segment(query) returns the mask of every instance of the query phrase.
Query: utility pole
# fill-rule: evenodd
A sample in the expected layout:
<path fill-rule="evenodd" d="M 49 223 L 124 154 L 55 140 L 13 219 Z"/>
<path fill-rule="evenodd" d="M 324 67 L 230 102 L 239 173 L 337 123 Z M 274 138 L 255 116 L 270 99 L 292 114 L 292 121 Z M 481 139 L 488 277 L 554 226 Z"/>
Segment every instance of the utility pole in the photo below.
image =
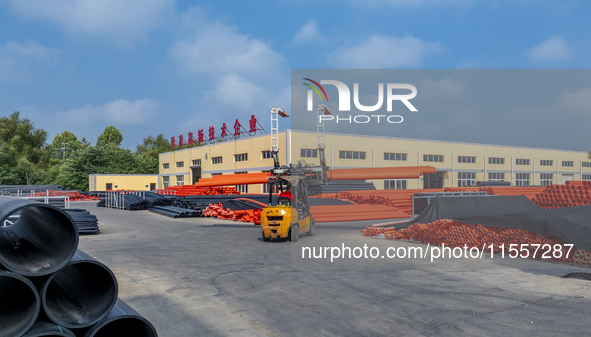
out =
<path fill-rule="evenodd" d="M 59 143 L 64 146 L 63 147 L 63 148 L 60 149 L 64 152 L 63 153 L 62 165 L 65 161 L 66 146 L 68 143 L 67 142 Z"/>

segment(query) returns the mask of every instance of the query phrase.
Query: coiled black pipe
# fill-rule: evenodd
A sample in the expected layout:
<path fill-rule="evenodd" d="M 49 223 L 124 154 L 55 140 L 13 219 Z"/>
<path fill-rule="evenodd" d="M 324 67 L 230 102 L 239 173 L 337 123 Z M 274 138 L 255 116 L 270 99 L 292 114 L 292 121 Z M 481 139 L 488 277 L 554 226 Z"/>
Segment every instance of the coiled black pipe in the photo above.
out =
<path fill-rule="evenodd" d="M 37 321 L 22 337 L 39 337 L 54 336 L 71 337 L 75 337 L 75 334 L 70 330 L 66 328 L 53 323 L 51 323 L 44 321 Z"/>
<path fill-rule="evenodd" d="M 40 308 L 40 297 L 32 282 L 23 276 L 4 270 L 0 270 L 0 337 L 7 337 L 22 336 L 33 325 L 39 314 Z"/>
<path fill-rule="evenodd" d="M 44 276 L 57 271 L 67 264 L 76 251 L 78 243 L 78 232 L 74 222 L 70 216 L 61 210 L 53 206 L 29 200 L 4 196 L 0 196 L 0 226 L 10 215 L 20 211 L 20 216 L 14 224 L 4 227 L 0 227 L 0 263 L 5 269 L 27 276 Z"/>
<path fill-rule="evenodd" d="M 132 308 L 120 299 L 118 299 L 116 304 L 106 318 L 89 329 L 82 337 L 158 337 L 157 332 L 151 323 Z"/>
<path fill-rule="evenodd" d="M 118 296 L 118 284 L 115 276 L 109 268 L 81 251 L 77 251 L 70 261 L 65 267 L 48 277 L 44 282 L 40 292 L 44 311 L 48 318 L 56 324 L 69 328 L 83 328 L 93 325 L 106 317 L 115 304 Z"/>

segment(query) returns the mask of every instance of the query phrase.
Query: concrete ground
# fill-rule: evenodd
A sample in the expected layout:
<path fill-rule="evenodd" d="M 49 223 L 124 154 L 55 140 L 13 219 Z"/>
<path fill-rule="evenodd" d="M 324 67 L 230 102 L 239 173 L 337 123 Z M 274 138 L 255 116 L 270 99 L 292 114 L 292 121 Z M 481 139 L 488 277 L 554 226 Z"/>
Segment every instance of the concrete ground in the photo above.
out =
<path fill-rule="evenodd" d="M 121 297 L 153 323 L 162 337 L 211 336 L 576 336 L 589 335 L 588 315 L 591 295 L 588 281 L 559 278 L 569 272 L 589 270 L 540 261 L 493 258 L 471 259 L 392 259 L 385 258 L 329 261 L 322 259 L 301 259 L 302 246 L 377 247 L 383 253 L 389 247 L 427 247 L 423 244 L 363 237 L 358 231 L 371 222 L 320 224 L 314 237 L 301 236 L 299 242 L 262 242 L 260 227 L 243 223 L 202 218 L 172 219 L 146 211 L 130 211 L 96 208 L 94 202 L 72 202 L 72 208 L 85 208 L 98 217 L 101 234 L 81 237 L 79 248 L 109 266 L 118 278 Z"/>

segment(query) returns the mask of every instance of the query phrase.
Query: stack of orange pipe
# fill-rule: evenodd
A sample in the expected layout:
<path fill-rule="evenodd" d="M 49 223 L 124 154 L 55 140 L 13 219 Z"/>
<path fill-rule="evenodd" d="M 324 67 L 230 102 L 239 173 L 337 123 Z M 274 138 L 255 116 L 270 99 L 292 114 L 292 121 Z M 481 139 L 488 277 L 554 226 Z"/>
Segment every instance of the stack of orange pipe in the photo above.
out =
<path fill-rule="evenodd" d="M 176 195 L 180 196 L 195 195 L 229 195 L 240 194 L 240 192 L 233 187 L 196 187 L 193 185 L 184 185 L 180 186 L 173 186 L 165 188 L 168 190 L 176 190 Z"/>
<path fill-rule="evenodd" d="M 324 206 L 311 206 L 310 211 L 316 222 L 334 222 L 347 221 L 370 220 L 383 219 L 408 218 L 408 214 L 395 207 L 380 205 L 328 205 Z"/>
<path fill-rule="evenodd" d="M 33 195 L 36 197 L 57 196 L 68 196 L 71 202 L 72 201 L 91 201 L 98 200 L 98 197 L 89 196 L 82 194 L 81 194 L 77 191 L 71 191 L 51 190 L 47 190 L 49 191 L 37 192 Z"/>
<path fill-rule="evenodd" d="M 591 267 L 591 253 L 574 247 L 568 256 L 566 255 L 570 247 L 564 246 L 566 242 L 558 238 L 549 236 L 541 236 L 534 232 L 522 229 L 515 229 L 469 224 L 447 219 L 443 219 L 425 224 L 414 224 L 405 229 L 383 228 L 370 226 L 360 232 L 366 236 L 376 236 L 381 234 L 388 239 L 399 239 L 420 241 L 425 243 L 439 246 L 443 244 L 449 247 L 474 248 L 481 250 L 485 246 L 485 252 L 489 252 L 492 244 L 494 253 L 499 253 L 503 244 L 506 257 L 509 253 L 510 244 L 516 244 L 528 251 L 528 258 L 540 258 L 548 249 L 541 246 L 550 245 L 551 249 L 550 253 L 545 254 L 543 260 L 547 260 L 564 263 L 569 263 L 581 266 Z M 560 245 L 559 253 L 554 253 L 554 245 Z M 536 251 L 536 247 L 531 244 L 539 244 L 540 248 Z M 520 251 L 519 254 L 526 255 L 526 253 Z"/>
<path fill-rule="evenodd" d="M 245 210 L 236 210 L 234 211 L 228 208 L 227 209 L 223 207 L 222 202 L 217 204 L 210 204 L 203 213 L 203 217 L 214 217 L 219 219 L 246 222 L 252 223 L 255 225 L 260 225 L 260 217 L 261 209 L 256 208 Z"/>
<path fill-rule="evenodd" d="M 536 194 L 532 200 L 544 209 L 579 206 L 586 205 L 591 205 L 591 181 L 568 181 L 563 185 L 549 185 L 540 193 Z"/>
<path fill-rule="evenodd" d="M 412 212 L 412 195 L 419 193 L 443 192 L 443 189 L 402 189 L 398 190 L 370 190 L 348 191 L 343 191 L 338 193 L 322 194 L 318 197 L 327 198 L 345 199 L 357 204 L 384 205 L 395 207 L 406 213 L 405 217 L 408 217 Z"/>

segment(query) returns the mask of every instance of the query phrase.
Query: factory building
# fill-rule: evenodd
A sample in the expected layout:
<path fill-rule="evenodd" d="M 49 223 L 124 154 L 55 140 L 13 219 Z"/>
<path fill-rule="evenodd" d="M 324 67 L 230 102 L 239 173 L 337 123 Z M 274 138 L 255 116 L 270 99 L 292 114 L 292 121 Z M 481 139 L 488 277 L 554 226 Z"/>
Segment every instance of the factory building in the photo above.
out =
<path fill-rule="evenodd" d="M 538 185 L 561 184 L 568 180 L 591 180 L 591 162 L 585 151 L 576 151 L 442 141 L 326 133 L 325 138 L 326 147 L 325 152 L 327 165 L 332 168 L 390 167 L 428 165 L 437 168 L 437 174 L 426 175 L 420 179 L 378 180 L 372 181 L 377 189 L 433 188 L 469 186 L 478 181 L 505 181 L 515 185 Z M 200 178 L 223 174 L 236 174 L 267 171 L 273 166 L 270 150 L 271 134 L 260 134 L 255 136 L 229 140 L 160 154 L 159 163 L 158 188 L 195 183 Z M 279 157 L 282 164 L 300 162 L 319 164 L 316 132 L 289 130 L 279 132 Z M 236 187 L 246 193 L 266 193 L 266 185 L 242 185 Z"/>

